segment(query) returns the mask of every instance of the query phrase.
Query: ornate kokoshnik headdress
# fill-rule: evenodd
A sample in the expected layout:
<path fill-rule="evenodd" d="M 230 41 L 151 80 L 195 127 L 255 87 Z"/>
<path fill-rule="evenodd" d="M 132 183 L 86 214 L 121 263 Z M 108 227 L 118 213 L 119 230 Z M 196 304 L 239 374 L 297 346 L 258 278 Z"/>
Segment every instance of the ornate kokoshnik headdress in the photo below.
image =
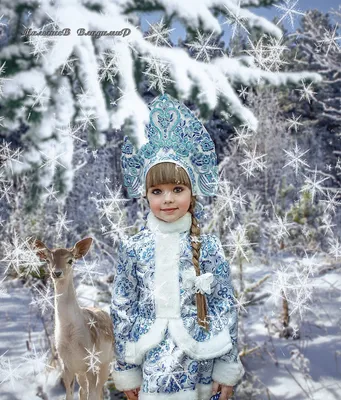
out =
<path fill-rule="evenodd" d="M 152 166 L 162 162 L 172 162 L 184 168 L 190 179 L 192 187 L 192 195 L 212 196 L 216 195 L 218 184 L 218 175 L 217 158 L 214 143 L 203 125 L 185 105 L 166 93 L 155 98 L 148 106 L 150 110 L 150 119 L 145 130 L 145 134 L 148 141 L 136 152 L 131 141 L 125 135 L 122 150 L 121 161 L 124 178 L 124 185 L 127 189 L 129 198 L 138 198 L 147 194 L 145 185 L 147 173 Z"/>

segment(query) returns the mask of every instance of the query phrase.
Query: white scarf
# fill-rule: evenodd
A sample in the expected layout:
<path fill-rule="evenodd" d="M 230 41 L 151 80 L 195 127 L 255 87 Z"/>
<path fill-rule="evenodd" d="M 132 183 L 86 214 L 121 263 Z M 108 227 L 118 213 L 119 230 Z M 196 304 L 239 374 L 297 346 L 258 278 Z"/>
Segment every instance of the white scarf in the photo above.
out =
<path fill-rule="evenodd" d="M 185 232 L 189 231 L 192 223 L 192 216 L 190 212 L 188 212 L 177 220 L 173 222 L 166 222 L 158 218 L 150 211 L 147 217 L 147 227 L 159 237 L 156 243 L 161 244 L 160 236 L 164 237 L 170 234 Z M 195 276 L 195 270 L 192 271 L 186 271 L 183 276 L 184 282 L 184 287 L 190 290 L 195 293 L 203 293 L 211 294 L 211 285 L 213 281 L 213 273 L 206 273 L 199 276 Z M 168 245 L 171 245 L 169 241 L 167 241 Z"/>

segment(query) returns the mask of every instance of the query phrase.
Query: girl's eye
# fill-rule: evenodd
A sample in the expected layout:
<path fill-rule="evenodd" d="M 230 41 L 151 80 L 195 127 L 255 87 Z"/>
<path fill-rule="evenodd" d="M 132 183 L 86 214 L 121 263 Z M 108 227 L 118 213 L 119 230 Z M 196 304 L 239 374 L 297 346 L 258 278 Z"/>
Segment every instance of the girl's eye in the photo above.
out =
<path fill-rule="evenodd" d="M 67 263 L 71 265 L 73 262 L 72 258 L 71 260 L 67 261 L 69 262 Z"/>
<path fill-rule="evenodd" d="M 181 187 L 175 187 L 173 190 L 177 193 L 179 193 L 183 191 L 184 189 Z M 150 193 L 154 194 L 158 194 L 162 191 L 159 189 L 155 189 Z"/>

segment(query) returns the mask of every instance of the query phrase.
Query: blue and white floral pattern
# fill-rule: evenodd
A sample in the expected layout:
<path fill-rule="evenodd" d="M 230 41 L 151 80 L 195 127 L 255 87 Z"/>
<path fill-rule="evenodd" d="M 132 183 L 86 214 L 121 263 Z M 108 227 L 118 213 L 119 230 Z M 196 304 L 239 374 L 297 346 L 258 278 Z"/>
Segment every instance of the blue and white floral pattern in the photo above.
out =
<path fill-rule="evenodd" d="M 201 392 L 204 400 L 209 399 L 210 389 L 213 379 L 221 383 L 235 385 L 245 372 L 239 359 L 237 345 L 238 317 L 229 265 L 225 258 L 220 240 L 214 235 L 201 235 L 200 268 L 201 274 L 212 273 L 214 277 L 211 294 L 206 294 L 209 326 L 209 332 L 197 324 L 197 308 L 193 292 L 185 288 L 182 278 L 191 271 L 195 275 L 192 259 L 192 252 L 189 231 L 179 232 L 179 251 L 177 255 L 178 265 L 177 274 L 179 306 L 178 329 L 174 329 L 174 317 L 168 319 L 157 314 L 157 308 L 160 301 L 166 301 L 156 284 L 157 255 L 156 250 L 156 234 L 147 228 L 128 239 L 126 244 L 121 243 L 112 294 L 111 315 L 113 320 L 115 339 L 115 374 L 114 381 L 118 383 L 117 387 L 126 390 L 141 386 L 142 393 L 150 395 L 154 393 L 157 398 L 159 394 L 176 393 L 181 396 L 188 391 L 193 394 L 187 399 L 197 399 Z M 169 315 L 176 315 L 175 303 L 172 298 L 169 305 Z M 228 349 L 214 356 L 210 355 L 212 347 Z M 136 357 L 129 358 L 127 351 L 128 344 L 130 349 L 136 349 Z M 177 332 L 183 328 L 181 341 Z M 200 347 L 206 349 L 204 354 L 199 354 Z M 172 244 L 167 236 L 164 243 Z M 188 397 L 172 397 L 179 400 Z M 190 354 L 187 349 L 193 349 Z"/>
<path fill-rule="evenodd" d="M 213 196 L 217 193 L 218 185 L 218 169 L 214 143 L 203 125 L 185 105 L 167 94 L 162 94 L 154 99 L 148 106 L 150 110 L 150 119 L 144 134 L 149 141 L 136 152 L 132 143 L 126 135 L 122 147 L 121 164 L 124 177 L 123 181 L 130 198 L 138 198 L 145 195 L 145 179 L 148 172 L 151 167 L 161 162 L 172 162 L 184 168 L 191 181 L 193 195 Z"/>

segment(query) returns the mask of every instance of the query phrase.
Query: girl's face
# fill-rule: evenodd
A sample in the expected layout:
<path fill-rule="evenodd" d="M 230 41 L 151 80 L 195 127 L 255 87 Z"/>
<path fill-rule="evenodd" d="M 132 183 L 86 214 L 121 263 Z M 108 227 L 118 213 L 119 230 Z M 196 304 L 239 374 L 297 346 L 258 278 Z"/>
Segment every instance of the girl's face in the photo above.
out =
<path fill-rule="evenodd" d="M 171 183 L 167 184 L 162 184 L 148 188 L 147 197 L 152 213 L 158 218 L 166 222 L 173 222 L 185 215 L 190 206 L 191 198 L 191 190 L 187 186 L 180 184 L 174 184 Z"/>

